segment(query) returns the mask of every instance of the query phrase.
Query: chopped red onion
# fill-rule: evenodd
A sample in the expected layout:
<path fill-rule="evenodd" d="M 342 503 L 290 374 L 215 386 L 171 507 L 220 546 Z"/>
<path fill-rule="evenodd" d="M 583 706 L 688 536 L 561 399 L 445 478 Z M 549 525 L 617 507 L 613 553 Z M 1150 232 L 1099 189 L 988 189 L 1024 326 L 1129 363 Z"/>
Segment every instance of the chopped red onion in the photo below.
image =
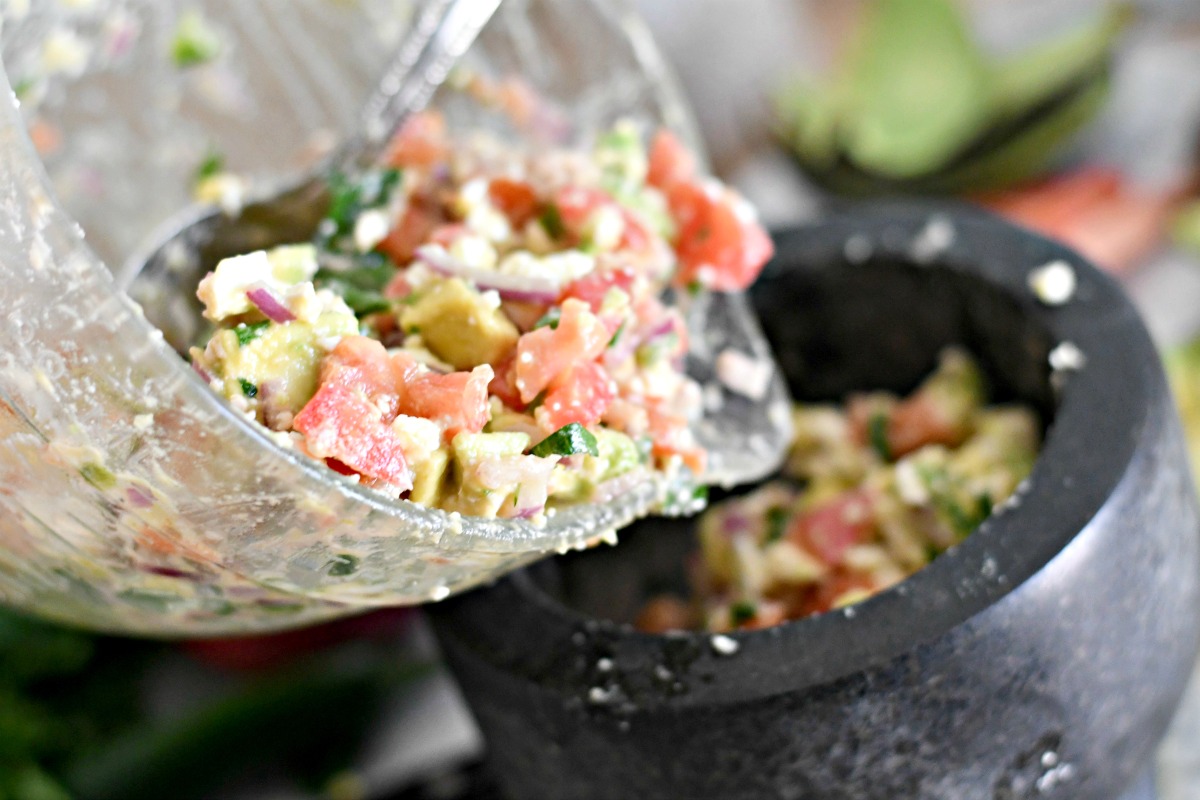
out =
<path fill-rule="evenodd" d="M 561 285 L 551 280 L 509 275 L 472 267 L 447 253 L 445 249 L 437 245 L 425 245 L 416 250 L 416 258 L 433 270 L 442 274 L 462 278 L 473 283 L 482 291 L 494 290 L 505 300 L 548 304 L 557 303 L 562 290 Z"/>
<path fill-rule="evenodd" d="M 247 298 L 272 322 L 283 323 L 294 321 L 295 317 L 279 297 L 266 287 L 259 286 L 247 291 Z"/>
<path fill-rule="evenodd" d="M 153 497 L 146 491 L 136 486 L 131 486 L 127 488 L 126 495 L 132 505 L 139 508 L 146 508 L 152 506 L 154 503 Z"/>
<path fill-rule="evenodd" d="M 538 506 L 532 506 L 530 507 L 518 509 L 513 515 L 514 518 L 523 519 L 530 519 L 543 511 L 545 508 Z"/>
<path fill-rule="evenodd" d="M 617 477 L 601 483 L 595 487 L 591 501 L 595 503 L 605 503 L 622 496 L 626 494 L 648 479 L 644 469 L 635 469 Z"/>
<path fill-rule="evenodd" d="M 206 383 L 210 383 L 214 380 L 214 376 L 198 363 L 192 360 L 191 364 L 193 371 Z"/>

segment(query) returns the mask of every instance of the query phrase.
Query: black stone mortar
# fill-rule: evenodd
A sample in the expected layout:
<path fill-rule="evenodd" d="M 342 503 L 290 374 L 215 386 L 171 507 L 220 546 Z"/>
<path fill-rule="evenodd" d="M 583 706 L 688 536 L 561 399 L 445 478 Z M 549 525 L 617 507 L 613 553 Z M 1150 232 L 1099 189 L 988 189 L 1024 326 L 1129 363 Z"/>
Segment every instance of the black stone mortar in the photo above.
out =
<path fill-rule="evenodd" d="M 760 631 L 732 634 L 737 652 L 704 634 L 646 635 L 626 624 L 648 593 L 681 584 L 683 559 L 692 544 L 687 521 L 649 520 L 622 534 L 621 546 L 555 559 L 432 609 L 439 640 L 488 741 L 492 771 L 510 797 L 523 799 L 770 798 L 903 799 L 1116 798 L 1136 787 L 1176 706 L 1197 651 L 1200 601 L 1200 528 L 1180 430 L 1156 353 L 1137 314 L 1116 284 L 1070 251 L 978 212 L 892 205 L 869 208 L 779 236 L 779 255 L 753 293 L 764 326 L 797 398 L 835 400 L 852 390 L 883 388 L 907 392 L 931 369 L 942 346 L 963 344 L 982 361 L 997 399 L 1030 402 L 1048 423 L 1042 453 L 1024 490 L 969 538 L 899 585 L 856 606 Z M 1060 307 L 1042 305 L 1027 286 L 1028 272 L 1057 259 L 1074 266 L 1078 291 Z M 1062 342 L 1072 342 L 1087 359 L 1081 369 L 1051 374 L 1048 354 Z"/>

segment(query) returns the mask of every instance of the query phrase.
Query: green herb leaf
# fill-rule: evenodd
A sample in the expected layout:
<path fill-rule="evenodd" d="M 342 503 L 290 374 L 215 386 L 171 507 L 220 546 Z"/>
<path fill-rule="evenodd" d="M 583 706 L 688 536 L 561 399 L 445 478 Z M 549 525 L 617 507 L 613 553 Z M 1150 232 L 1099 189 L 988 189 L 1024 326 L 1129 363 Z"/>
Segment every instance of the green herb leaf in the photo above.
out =
<path fill-rule="evenodd" d="M 199 182 L 212 177 L 224 171 L 225 163 L 224 156 L 219 152 L 214 149 L 210 149 L 198 166 L 195 173 L 195 182 Z"/>
<path fill-rule="evenodd" d="M 171 56 L 175 65 L 180 68 L 187 68 L 210 62 L 218 56 L 221 50 L 221 42 L 217 33 L 206 19 L 195 9 L 189 9 L 183 13 L 179 19 L 171 45 Z"/>
<path fill-rule="evenodd" d="M 885 412 L 874 413 L 868 420 L 867 427 L 868 437 L 871 447 L 883 461 L 888 462 L 892 461 L 892 454 L 888 438 L 889 417 Z"/>
<path fill-rule="evenodd" d="M 353 252 L 354 248 L 347 246 L 343 239 L 352 233 L 357 219 L 364 211 L 385 206 L 389 203 L 393 192 L 399 186 L 402 172 L 395 168 L 369 170 L 354 178 L 338 173 L 332 174 L 329 179 L 330 195 L 330 205 L 324 221 L 318 230 L 317 244 L 334 252 Z"/>
<path fill-rule="evenodd" d="M 565 224 L 562 218 L 561 213 L 557 205 L 551 203 L 544 208 L 539 218 L 539 222 L 548 235 L 555 240 L 562 238 L 566 232 Z"/>
<path fill-rule="evenodd" d="M 733 626 L 738 627 L 750 622 L 757 614 L 757 609 L 754 603 L 746 601 L 740 601 L 732 604 L 730 608 L 730 618 Z"/>
<path fill-rule="evenodd" d="M 531 453 L 536 456 L 545 457 L 553 455 L 566 456 L 581 454 L 587 454 L 598 457 L 598 447 L 596 438 L 583 426 L 578 423 L 571 423 L 559 429 L 533 447 Z"/>
<path fill-rule="evenodd" d="M 534 330 L 544 327 L 549 327 L 553 330 L 557 329 L 561 318 L 561 310 L 556 307 L 550 309 L 547 313 L 536 322 L 533 327 Z"/>
<path fill-rule="evenodd" d="M 396 267 L 381 254 L 369 253 L 356 258 L 354 267 L 343 270 L 320 268 L 314 276 L 314 285 L 318 288 L 327 288 L 337 293 L 358 316 L 390 310 L 393 303 L 382 294 L 382 290 L 396 274 Z"/>
<path fill-rule="evenodd" d="M 616 331 L 614 333 L 607 345 L 608 348 L 612 348 L 621 336 L 626 327 L 627 321 L 623 321 Z"/>
<path fill-rule="evenodd" d="M 782 539 L 786 531 L 790 517 L 790 513 L 787 508 L 780 506 L 776 506 L 767 510 L 766 515 L 766 529 L 765 540 L 768 544 Z"/>
<path fill-rule="evenodd" d="M 252 323 L 239 323 L 234 329 L 239 346 L 244 347 L 260 337 L 262 334 L 271 323 L 265 320 L 260 322 Z"/>
<path fill-rule="evenodd" d="M 248 398 L 255 398 L 258 393 L 258 387 L 252 382 L 244 378 L 239 377 L 238 380 L 243 394 Z"/>

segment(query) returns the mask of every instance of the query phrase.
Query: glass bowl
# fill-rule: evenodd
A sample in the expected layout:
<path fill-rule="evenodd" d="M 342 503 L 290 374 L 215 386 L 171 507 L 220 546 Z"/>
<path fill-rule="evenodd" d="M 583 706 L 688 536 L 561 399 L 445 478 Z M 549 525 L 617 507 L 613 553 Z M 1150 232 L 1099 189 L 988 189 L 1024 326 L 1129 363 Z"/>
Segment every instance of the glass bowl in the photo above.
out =
<path fill-rule="evenodd" d="M 94 0 L 88 3 L 8 4 L 3 27 L 0 120 L 0 296 L 7 310 L 0 327 L 0 589 L 2 601 L 55 620 L 113 632 L 157 636 L 223 635 L 298 626 L 371 607 L 438 600 L 552 553 L 585 547 L 634 518 L 652 486 L 637 487 L 618 502 L 561 509 L 542 529 L 511 521 L 463 518 L 387 498 L 274 445 L 267 433 L 238 417 L 192 372 L 169 344 L 190 318 L 185 305 L 143 291 L 141 307 L 119 290 L 109 269 L 170 214 L 187 204 L 190 177 L 199 164 L 221 153 L 232 171 L 268 177 L 313 163 L 357 117 L 357 104 L 408 22 L 409 2 L 343 2 Z M 643 26 L 622 4 L 604 0 L 507 0 L 464 61 L 464 66 L 498 82 L 518 73 L 551 112 L 533 134 L 581 142 L 621 117 L 674 128 L 694 143 L 691 120 Z M 446 87 L 433 102 L 452 118 L 495 126 L 496 113 Z"/>

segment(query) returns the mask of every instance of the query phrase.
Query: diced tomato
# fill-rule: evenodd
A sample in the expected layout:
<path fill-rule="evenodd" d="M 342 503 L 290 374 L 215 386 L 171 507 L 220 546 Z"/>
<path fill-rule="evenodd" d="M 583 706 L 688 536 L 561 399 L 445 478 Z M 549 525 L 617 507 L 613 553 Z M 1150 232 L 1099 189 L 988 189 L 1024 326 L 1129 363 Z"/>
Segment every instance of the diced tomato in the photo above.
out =
<path fill-rule="evenodd" d="M 870 537 L 874 529 L 871 500 L 868 494 L 862 491 L 848 491 L 818 507 L 794 518 L 790 524 L 786 534 L 790 540 L 827 565 L 839 565 L 849 548 L 865 541 Z"/>
<path fill-rule="evenodd" d="M 396 134 L 391 142 L 385 159 L 390 166 L 399 167 L 425 167 L 445 160 L 449 153 L 449 141 L 447 137 L 445 120 L 441 114 L 433 111 L 427 111 L 411 116 Z"/>
<path fill-rule="evenodd" d="M 538 422 L 549 433 L 571 423 L 578 423 L 586 427 L 594 425 L 598 422 L 616 396 L 616 386 L 606 370 L 596 362 L 580 362 L 553 381 L 542 405 L 534 412 Z"/>
<path fill-rule="evenodd" d="M 565 296 L 580 299 L 587 303 L 594 312 L 598 311 L 610 289 L 615 287 L 631 295 L 637 278 L 637 272 L 629 266 L 621 266 L 615 268 L 591 273 L 570 283 L 565 290 Z"/>
<path fill-rule="evenodd" d="M 939 413 L 940 409 L 929 397 L 917 395 L 897 406 L 889 422 L 888 440 L 892 455 L 897 458 L 929 444 L 958 445 L 963 437 L 963 429 Z"/>
<path fill-rule="evenodd" d="M 332 352 L 322 364 L 320 380 L 321 385 L 335 384 L 360 390 L 385 416 L 388 423 L 395 416 L 399 397 L 400 383 L 392 361 L 383 345 L 378 340 L 356 335 L 343 337 Z"/>
<path fill-rule="evenodd" d="M 651 234 L 642 220 L 637 214 L 625 207 L 621 207 L 620 211 L 624 224 L 624 231 L 620 245 L 621 249 L 639 253 L 649 250 L 651 243 Z"/>
<path fill-rule="evenodd" d="M 334 458 L 363 476 L 385 482 L 405 492 L 412 488 L 412 473 L 403 452 L 401 443 L 381 411 L 361 390 L 336 382 L 330 382 L 322 385 L 293 421 L 293 428 L 305 436 L 305 444 L 310 454 L 319 458 Z"/>
<path fill-rule="evenodd" d="M 529 403 L 556 378 L 573 365 L 585 361 L 594 361 L 604 350 L 611 336 L 604 324 L 581 300 L 569 298 L 561 305 L 561 315 L 557 328 L 542 327 L 520 336 L 517 346 L 516 383 L 522 402 Z"/>
<path fill-rule="evenodd" d="M 670 191 L 669 203 L 679 231 L 675 245 L 679 266 L 674 279 L 677 285 L 684 286 L 697 282 L 703 286 L 720 291 L 736 291 L 749 287 L 774 252 L 774 245 L 768 234 L 757 221 L 741 219 L 734 204 L 742 202 L 730 193 L 712 193 L 697 184 L 679 184 Z"/>
<path fill-rule="evenodd" d="M 524 226 L 538 211 L 538 198 L 532 187 L 527 183 L 504 178 L 496 178 L 489 185 L 488 192 L 491 203 L 507 216 L 514 227 Z"/>
<path fill-rule="evenodd" d="M 564 228 L 570 238 L 575 239 L 581 238 L 585 229 L 593 214 L 602 207 L 615 204 L 609 194 L 599 189 L 575 186 L 560 190 L 556 195 L 554 201 Z"/>
<path fill-rule="evenodd" d="M 768 628 L 781 623 L 787 619 L 787 609 L 784 603 L 774 601 L 762 600 L 755 605 L 755 613 L 751 618 L 738 625 L 738 629 L 751 630 L 758 630 Z"/>
<path fill-rule="evenodd" d="M 696 475 L 702 475 L 707 465 L 707 452 L 695 444 L 690 434 L 690 429 L 686 418 L 649 407 L 647 411 L 648 419 L 648 433 L 651 439 L 653 456 L 666 459 L 677 455 Z"/>
<path fill-rule="evenodd" d="M 651 144 L 649 155 L 649 167 L 647 181 L 651 186 L 665 190 L 679 183 L 692 181 L 695 177 L 697 170 L 696 160 L 673 132 L 663 129 L 656 134 Z"/>
<path fill-rule="evenodd" d="M 404 272 L 397 272 L 388 282 L 385 286 L 382 292 L 385 298 L 396 300 L 402 299 L 408 297 L 412 292 L 412 287 L 407 278 Z"/>
<path fill-rule="evenodd" d="M 461 432 L 479 433 L 489 420 L 488 387 L 495 374 L 489 365 L 482 365 L 469 372 L 457 372 L 445 375 L 433 372 L 419 372 L 408 377 L 400 404 L 400 413 L 429 419 L 442 424 L 447 440 Z"/>
<path fill-rule="evenodd" d="M 418 205 L 413 205 L 406 209 L 397 223 L 377 246 L 377 250 L 385 255 L 398 265 L 406 265 L 413 260 L 416 249 L 427 241 L 431 234 L 440 223 L 440 218 Z"/>
<path fill-rule="evenodd" d="M 515 353 L 495 365 L 495 375 L 488 387 L 490 394 L 499 398 L 508 407 L 515 410 L 524 410 L 527 404 L 521 400 L 520 394 L 516 386 Z"/>

